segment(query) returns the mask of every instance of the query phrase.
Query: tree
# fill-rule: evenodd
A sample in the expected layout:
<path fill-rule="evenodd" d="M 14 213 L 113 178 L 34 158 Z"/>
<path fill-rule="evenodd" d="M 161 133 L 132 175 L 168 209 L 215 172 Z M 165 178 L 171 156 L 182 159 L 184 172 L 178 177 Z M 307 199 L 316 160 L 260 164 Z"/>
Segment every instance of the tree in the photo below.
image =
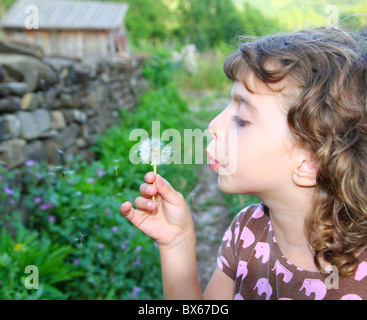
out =
<path fill-rule="evenodd" d="M 259 10 L 254 8 L 246 3 L 243 11 L 238 11 L 231 0 L 181 0 L 178 7 L 180 20 L 180 29 L 176 32 L 178 36 L 187 41 L 195 44 L 199 50 L 204 50 L 210 47 L 214 47 L 219 44 L 225 42 L 230 42 L 239 33 L 243 34 L 262 35 L 270 30 L 264 27 L 275 27 L 275 22 L 265 17 Z"/>
<path fill-rule="evenodd" d="M 155 43 L 158 41 L 163 40 L 169 36 L 169 31 L 166 25 L 167 20 L 170 16 L 169 10 L 162 0 L 129 0 L 129 10 L 126 16 L 126 24 L 129 34 L 129 38 L 133 41 L 138 42 L 139 39 L 147 40 L 151 40 Z"/>

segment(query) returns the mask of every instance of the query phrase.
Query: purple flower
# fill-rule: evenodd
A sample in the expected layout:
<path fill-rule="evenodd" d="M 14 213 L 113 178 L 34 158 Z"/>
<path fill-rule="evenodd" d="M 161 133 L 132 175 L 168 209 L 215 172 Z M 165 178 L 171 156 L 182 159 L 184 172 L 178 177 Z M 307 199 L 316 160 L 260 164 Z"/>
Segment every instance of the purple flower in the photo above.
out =
<path fill-rule="evenodd" d="M 95 224 L 94 227 L 97 231 L 100 227 L 98 226 L 100 225 Z"/>
<path fill-rule="evenodd" d="M 139 287 L 134 286 L 133 289 L 133 290 L 130 296 L 131 296 L 132 299 L 135 299 L 138 293 L 142 291 L 141 290 Z"/>
<path fill-rule="evenodd" d="M 136 251 L 140 252 L 142 249 L 142 247 L 138 245 L 136 248 Z"/>
<path fill-rule="evenodd" d="M 72 262 L 74 265 L 79 266 L 80 264 L 79 260 L 75 258 L 75 259 L 72 260 Z"/>
<path fill-rule="evenodd" d="M 100 178 L 104 176 L 106 173 L 104 170 L 97 169 L 97 174 L 99 178 L 100 176 Z"/>
<path fill-rule="evenodd" d="M 39 203 L 43 200 L 42 199 L 41 197 L 37 197 L 33 198 L 34 203 L 38 204 Z"/>
<path fill-rule="evenodd" d="M 141 264 L 141 260 L 139 256 L 135 262 L 136 267 L 137 266 Z"/>
<path fill-rule="evenodd" d="M 121 249 L 124 250 L 127 248 L 127 244 L 126 243 L 122 243 L 120 246 Z"/>
<path fill-rule="evenodd" d="M 113 232 L 118 232 L 118 230 L 119 230 L 117 226 L 114 226 L 111 228 Z"/>
<path fill-rule="evenodd" d="M 98 243 L 98 245 L 97 245 L 99 249 L 104 249 L 105 247 L 106 246 L 102 243 Z"/>
<path fill-rule="evenodd" d="M 0 180 L 2 180 L 2 175 L 0 173 Z"/>
<path fill-rule="evenodd" d="M 105 214 L 107 214 L 111 213 L 111 210 L 110 209 L 106 209 L 105 212 Z"/>
<path fill-rule="evenodd" d="M 14 192 L 15 191 L 7 187 L 4 187 L 4 190 L 7 195 L 12 195 Z"/>
<path fill-rule="evenodd" d="M 85 180 L 87 181 L 86 182 L 90 183 L 94 183 L 95 181 L 95 179 L 93 178 L 89 178 Z"/>
<path fill-rule="evenodd" d="M 48 221 L 53 224 L 57 221 L 56 220 L 55 216 L 51 215 L 48 216 Z"/>
<path fill-rule="evenodd" d="M 25 165 L 29 167 L 33 167 L 36 163 L 37 162 L 33 160 L 29 160 L 25 162 Z"/>
<path fill-rule="evenodd" d="M 40 210 L 44 211 L 50 209 L 54 207 L 54 204 L 48 201 L 46 201 L 38 207 Z"/>
<path fill-rule="evenodd" d="M 37 172 L 36 173 L 36 178 L 39 180 L 43 178 L 43 175 L 41 173 Z"/>

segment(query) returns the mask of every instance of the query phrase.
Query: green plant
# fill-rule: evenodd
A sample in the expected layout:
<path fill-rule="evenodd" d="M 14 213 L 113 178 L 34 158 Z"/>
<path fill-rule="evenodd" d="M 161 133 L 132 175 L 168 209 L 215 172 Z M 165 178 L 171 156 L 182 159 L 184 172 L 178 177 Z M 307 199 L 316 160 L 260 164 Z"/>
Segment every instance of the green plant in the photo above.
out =
<path fill-rule="evenodd" d="M 78 157 L 68 156 L 64 167 L 51 175 L 46 169 L 46 165 L 34 164 L 33 170 L 28 170 L 25 174 L 25 181 L 37 181 L 28 175 L 43 177 L 29 189 L 26 201 L 30 211 L 30 224 L 32 229 L 39 230 L 43 238 L 55 243 L 73 248 L 73 252 L 70 258 L 73 267 L 80 272 L 76 280 L 66 283 L 60 290 L 71 299 L 126 299 L 137 298 L 156 299 L 161 298 L 161 288 L 159 258 L 153 241 L 131 226 L 128 221 L 119 214 L 120 198 L 123 189 L 127 194 L 129 189 L 124 189 L 118 179 L 125 174 L 120 169 L 116 176 L 115 168 L 106 168 L 98 161 L 94 162 L 89 166 Z"/>
<path fill-rule="evenodd" d="M 171 52 L 167 50 L 163 49 L 155 49 L 155 52 L 150 55 L 145 61 L 144 64 L 143 75 L 149 80 L 150 88 L 154 89 L 158 89 L 169 84 L 172 80 L 174 72 L 174 65 L 171 58 Z"/>
<path fill-rule="evenodd" d="M 14 235 L 9 234 L 7 228 L 3 227 L 0 233 L 0 298 L 5 299 L 65 299 L 69 297 L 70 293 L 61 291 L 64 284 L 74 279 L 81 274 L 71 262 L 71 256 L 75 251 L 71 246 L 52 243 L 50 239 L 42 237 L 36 232 L 31 232 L 24 227 L 22 222 L 15 218 L 16 212 L 13 212 L 12 222 L 7 226 L 14 231 Z M 25 272 L 27 266 L 37 266 L 39 284 L 37 289 L 26 289 L 25 282 L 27 275 Z"/>

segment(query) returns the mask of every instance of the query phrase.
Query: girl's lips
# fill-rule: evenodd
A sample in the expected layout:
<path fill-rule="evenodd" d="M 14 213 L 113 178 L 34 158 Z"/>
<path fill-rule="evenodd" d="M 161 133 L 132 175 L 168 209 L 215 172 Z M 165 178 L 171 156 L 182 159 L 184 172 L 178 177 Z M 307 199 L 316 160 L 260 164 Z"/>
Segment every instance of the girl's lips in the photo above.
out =
<path fill-rule="evenodd" d="M 206 154 L 210 161 L 210 167 L 213 171 L 217 171 L 220 164 L 220 163 L 213 158 L 208 152 L 206 149 Z"/>
<path fill-rule="evenodd" d="M 212 163 L 212 161 L 209 165 L 212 170 L 214 171 L 218 171 L 218 164 L 216 163 Z"/>

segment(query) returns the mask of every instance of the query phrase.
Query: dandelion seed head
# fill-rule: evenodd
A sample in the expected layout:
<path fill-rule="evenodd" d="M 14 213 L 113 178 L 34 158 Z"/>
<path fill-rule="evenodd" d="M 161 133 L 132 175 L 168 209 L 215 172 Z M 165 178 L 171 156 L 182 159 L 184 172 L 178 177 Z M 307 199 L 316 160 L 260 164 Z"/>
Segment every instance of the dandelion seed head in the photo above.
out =
<path fill-rule="evenodd" d="M 152 139 L 147 139 L 142 142 L 139 149 L 140 154 L 140 158 L 143 164 L 149 164 L 154 163 L 158 165 L 162 164 L 166 164 L 169 162 L 172 151 L 172 148 L 168 146 L 164 146 L 164 143 L 160 139 L 156 138 L 150 138 Z"/>

